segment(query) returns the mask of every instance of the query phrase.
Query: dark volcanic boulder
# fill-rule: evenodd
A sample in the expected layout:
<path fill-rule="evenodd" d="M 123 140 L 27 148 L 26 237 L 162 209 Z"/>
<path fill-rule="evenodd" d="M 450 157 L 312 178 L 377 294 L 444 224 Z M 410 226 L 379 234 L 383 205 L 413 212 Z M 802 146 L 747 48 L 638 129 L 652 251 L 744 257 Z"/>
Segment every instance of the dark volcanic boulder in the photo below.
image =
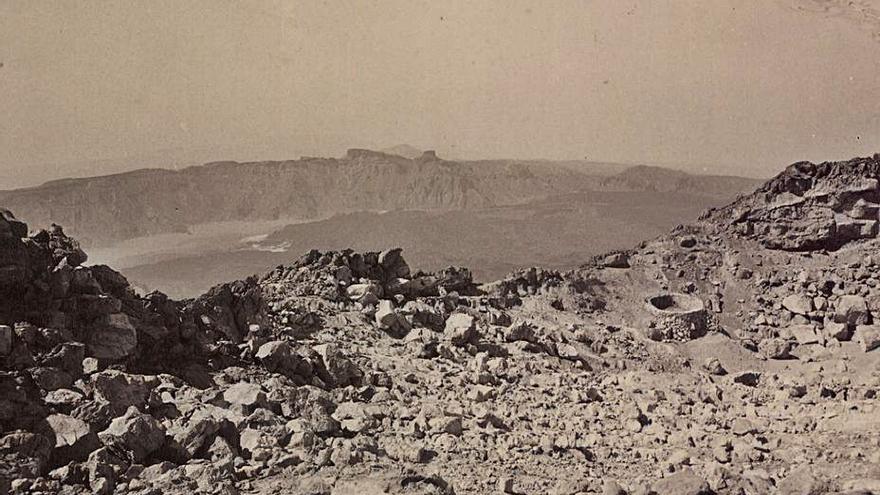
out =
<path fill-rule="evenodd" d="M 266 310 L 260 287 L 255 276 L 244 280 L 220 285 L 213 288 L 206 294 L 192 301 L 185 309 L 189 320 L 201 330 L 202 337 L 207 341 L 214 342 L 221 337 L 239 344 L 247 333 L 251 324 L 259 324 L 264 320 Z"/>

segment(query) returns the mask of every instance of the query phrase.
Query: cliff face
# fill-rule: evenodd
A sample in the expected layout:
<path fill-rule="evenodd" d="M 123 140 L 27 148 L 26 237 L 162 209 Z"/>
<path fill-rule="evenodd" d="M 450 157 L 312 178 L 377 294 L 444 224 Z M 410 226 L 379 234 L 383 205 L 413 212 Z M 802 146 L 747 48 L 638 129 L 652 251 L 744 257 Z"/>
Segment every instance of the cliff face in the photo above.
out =
<path fill-rule="evenodd" d="M 618 191 L 679 192 L 717 197 L 726 200 L 738 192 L 751 190 L 759 181 L 734 177 L 698 176 L 656 167 L 635 167 L 607 178 L 607 167 L 594 170 L 587 164 L 495 160 L 472 162 L 446 161 L 429 150 L 413 158 L 362 149 L 352 149 L 341 159 L 309 158 L 293 161 L 259 162 L 217 162 L 181 170 L 146 169 L 102 177 L 54 181 L 38 187 L 0 192 L 0 203 L 31 224 L 60 223 L 84 245 L 94 247 L 148 235 L 186 232 L 193 226 L 209 222 L 279 220 L 301 221 L 321 219 L 344 213 L 395 210 L 462 210 L 522 204 L 548 196 L 559 197 L 568 193 L 590 191 Z"/>
<path fill-rule="evenodd" d="M 156 233 L 185 232 L 189 226 L 201 223 L 236 220 L 315 219 L 346 212 L 403 209 L 465 209 L 497 205 L 517 204 L 540 196 L 583 189 L 593 180 L 589 177 L 560 167 L 449 162 L 428 153 L 415 160 L 367 150 L 351 150 L 343 159 L 305 159 L 296 161 L 243 163 L 221 162 L 179 170 L 144 170 L 109 176 L 51 182 L 36 188 L 0 192 L 0 202 L 31 224 L 61 223 L 86 245 L 98 245 Z"/>

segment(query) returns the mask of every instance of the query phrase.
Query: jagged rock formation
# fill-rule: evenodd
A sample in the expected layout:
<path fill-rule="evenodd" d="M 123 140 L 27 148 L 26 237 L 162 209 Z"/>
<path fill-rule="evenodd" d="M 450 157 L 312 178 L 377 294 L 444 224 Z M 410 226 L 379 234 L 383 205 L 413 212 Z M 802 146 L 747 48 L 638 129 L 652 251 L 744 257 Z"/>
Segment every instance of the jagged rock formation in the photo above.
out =
<path fill-rule="evenodd" d="M 831 252 L 769 249 L 788 237 L 763 207 L 796 190 L 800 197 L 848 198 L 873 167 L 798 166 L 795 179 L 790 169 L 749 198 L 627 251 L 597 257 L 580 269 L 564 273 L 534 267 L 489 284 L 476 284 L 467 269 L 453 268 L 430 274 L 412 270 L 398 249 L 367 253 L 314 251 L 265 275 L 216 287 L 200 298 L 175 303 L 158 293 L 138 297 L 111 268 L 83 266 L 84 254 L 59 227 L 31 234 L 6 211 L 0 218 L 0 493 L 500 493 L 609 494 L 876 493 L 880 484 L 877 392 L 880 387 L 880 261 L 873 255 L 880 240 L 852 237 Z M 763 236 L 741 233 L 732 210 L 750 205 L 749 218 L 770 225 Z M 805 208 L 826 208 L 829 202 L 810 199 Z"/>
<path fill-rule="evenodd" d="M 870 158 L 859 158 L 843 162 L 828 162 L 817 164 L 802 162 L 793 164 L 753 194 L 742 198 L 721 210 L 710 213 L 707 219 L 727 221 L 734 232 L 742 236 L 760 240 L 767 248 L 797 251 L 824 249 L 834 250 L 853 240 L 875 238 L 878 234 L 878 213 L 880 206 L 880 153 Z"/>

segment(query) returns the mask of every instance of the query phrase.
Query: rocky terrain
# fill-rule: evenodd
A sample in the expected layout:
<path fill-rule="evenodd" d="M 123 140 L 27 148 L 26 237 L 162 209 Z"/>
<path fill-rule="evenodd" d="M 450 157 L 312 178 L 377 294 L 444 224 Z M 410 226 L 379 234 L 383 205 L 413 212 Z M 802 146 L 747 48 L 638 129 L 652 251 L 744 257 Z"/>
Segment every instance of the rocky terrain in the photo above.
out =
<path fill-rule="evenodd" d="M 262 276 L 220 285 L 198 298 L 175 302 L 160 293 L 136 294 L 122 275 L 103 265 L 86 266 L 86 253 L 58 226 L 32 231 L 4 210 L 0 223 L 0 493 L 289 493 L 310 494 L 389 493 L 608 494 L 880 494 L 880 324 L 880 258 L 877 251 L 880 156 L 837 163 L 795 164 L 748 196 L 632 249 L 604 254 L 567 273 L 533 267 L 488 284 L 477 284 L 468 268 L 453 267 L 427 273 L 410 268 L 400 250 L 311 252 Z"/>

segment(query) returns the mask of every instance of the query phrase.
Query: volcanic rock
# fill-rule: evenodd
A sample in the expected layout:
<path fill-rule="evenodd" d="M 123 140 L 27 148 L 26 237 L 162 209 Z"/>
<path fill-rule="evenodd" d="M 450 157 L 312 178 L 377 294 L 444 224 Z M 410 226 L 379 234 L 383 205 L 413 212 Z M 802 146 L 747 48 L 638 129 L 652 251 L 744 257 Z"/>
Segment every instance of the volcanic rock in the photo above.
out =
<path fill-rule="evenodd" d="M 107 429 L 99 433 L 98 437 L 105 446 L 119 446 L 130 452 L 135 462 L 141 462 L 161 447 L 165 440 L 165 431 L 163 426 L 150 415 L 141 413 L 136 407 L 131 406 L 123 416 L 115 418 Z"/>

